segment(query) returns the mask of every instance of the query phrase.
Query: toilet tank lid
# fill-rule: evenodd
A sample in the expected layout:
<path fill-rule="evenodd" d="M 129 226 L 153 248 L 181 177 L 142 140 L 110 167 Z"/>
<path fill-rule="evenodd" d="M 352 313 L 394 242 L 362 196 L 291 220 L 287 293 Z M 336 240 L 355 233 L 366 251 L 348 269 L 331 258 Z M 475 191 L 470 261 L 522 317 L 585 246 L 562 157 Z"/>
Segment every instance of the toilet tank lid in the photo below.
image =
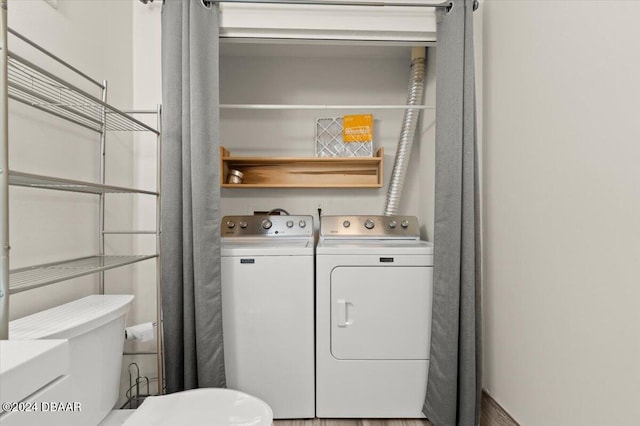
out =
<path fill-rule="evenodd" d="M 52 339 L 57 338 L 68 339 L 74 337 L 105 324 L 120 316 L 125 315 L 134 299 L 134 295 L 92 295 L 12 321 L 9 325 L 9 339 L 14 340 L 41 339 L 47 338 Z"/>

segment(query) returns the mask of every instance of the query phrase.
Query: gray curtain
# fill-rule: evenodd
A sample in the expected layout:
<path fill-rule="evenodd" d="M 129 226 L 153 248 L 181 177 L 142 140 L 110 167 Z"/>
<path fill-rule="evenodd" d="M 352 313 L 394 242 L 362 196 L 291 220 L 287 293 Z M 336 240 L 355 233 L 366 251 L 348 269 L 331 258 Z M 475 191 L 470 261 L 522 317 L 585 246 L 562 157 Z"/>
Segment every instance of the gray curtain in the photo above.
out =
<path fill-rule="evenodd" d="M 470 0 L 453 0 L 453 7 L 449 12 L 439 11 L 437 34 L 438 38 L 436 52 L 437 70 L 436 155 L 434 259 L 434 295 L 431 352 L 427 390 L 423 412 L 437 426 L 469 426 L 478 425 L 481 393 L 480 258 L 478 183 L 473 36 L 472 18 L 474 1 Z"/>
<path fill-rule="evenodd" d="M 225 380 L 222 333 L 220 244 L 219 231 L 220 215 L 219 152 L 218 25 L 218 8 L 215 3 L 206 8 L 200 0 L 166 0 L 162 10 L 162 87 L 163 109 L 162 172 L 162 233 L 161 240 L 162 262 L 161 272 L 166 389 L 168 393 L 199 387 L 225 387 Z"/>

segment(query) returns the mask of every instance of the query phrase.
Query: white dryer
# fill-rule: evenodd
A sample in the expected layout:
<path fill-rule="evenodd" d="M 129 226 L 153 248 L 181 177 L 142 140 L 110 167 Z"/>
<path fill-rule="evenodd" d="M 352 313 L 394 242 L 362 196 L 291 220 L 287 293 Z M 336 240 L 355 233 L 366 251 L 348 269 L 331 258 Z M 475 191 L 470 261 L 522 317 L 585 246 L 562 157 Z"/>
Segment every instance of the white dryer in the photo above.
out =
<path fill-rule="evenodd" d="M 228 216 L 223 218 L 221 228 L 223 337 L 227 386 L 255 396 L 263 400 L 273 408 L 274 418 L 310 418 L 315 416 L 314 382 L 314 237 L 312 216 Z"/>
<path fill-rule="evenodd" d="M 316 248 L 316 416 L 321 417 L 354 417 L 415 418 L 424 417 L 421 411 L 425 397 L 429 358 L 433 285 L 432 278 L 433 245 L 420 239 L 418 223 L 416 217 L 398 216 L 324 216 L 321 220 L 320 239 Z"/>

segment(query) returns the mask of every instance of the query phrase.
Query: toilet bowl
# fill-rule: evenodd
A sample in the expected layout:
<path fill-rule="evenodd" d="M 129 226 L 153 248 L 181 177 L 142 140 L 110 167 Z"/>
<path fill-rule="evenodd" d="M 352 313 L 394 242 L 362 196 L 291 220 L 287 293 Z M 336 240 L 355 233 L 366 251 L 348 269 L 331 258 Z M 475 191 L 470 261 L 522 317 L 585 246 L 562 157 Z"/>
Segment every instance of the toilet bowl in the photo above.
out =
<path fill-rule="evenodd" d="M 200 426 L 225 425 L 262 426 L 271 426 L 273 414 L 269 405 L 257 398 L 235 390 L 214 388 L 202 388 L 166 395 L 146 398 L 142 405 L 124 422 L 122 426 L 173 426 L 177 425 Z"/>
<path fill-rule="evenodd" d="M 125 316 L 135 298 L 131 295 L 93 295 L 10 322 L 10 340 L 68 339 L 69 365 L 68 375 L 71 385 L 67 394 L 59 397 L 61 401 L 72 401 L 81 405 L 82 410 L 71 415 L 65 424 L 73 426 L 96 426 L 109 417 L 118 399 L 124 338 Z M 235 390 L 211 388 L 204 388 L 147 398 L 141 406 L 125 419 L 116 423 L 125 426 L 172 426 L 263 425 L 268 426 L 272 424 L 273 414 L 269 405 L 259 399 Z"/>

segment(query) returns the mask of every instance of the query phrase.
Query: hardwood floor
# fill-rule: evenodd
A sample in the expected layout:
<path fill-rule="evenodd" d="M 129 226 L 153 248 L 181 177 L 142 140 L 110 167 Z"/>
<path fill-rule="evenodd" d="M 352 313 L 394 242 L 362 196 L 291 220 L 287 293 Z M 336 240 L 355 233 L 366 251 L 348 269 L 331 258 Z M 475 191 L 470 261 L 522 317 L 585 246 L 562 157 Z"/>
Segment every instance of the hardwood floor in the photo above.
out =
<path fill-rule="evenodd" d="M 428 420 L 418 419 L 322 419 L 314 418 L 316 419 L 292 420 L 274 420 L 274 426 L 433 426 Z"/>
<path fill-rule="evenodd" d="M 496 401 L 485 391 L 483 391 L 482 396 L 480 426 L 520 426 Z"/>
<path fill-rule="evenodd" d="M 274 420 L 274 426 L 433 426 L 433 424 L 425 419 L 323 419 L 315 418 L 313 419 Z M 483 390 L 480 426 L 519 426 L 519 424 L 485 391 Z"/>

